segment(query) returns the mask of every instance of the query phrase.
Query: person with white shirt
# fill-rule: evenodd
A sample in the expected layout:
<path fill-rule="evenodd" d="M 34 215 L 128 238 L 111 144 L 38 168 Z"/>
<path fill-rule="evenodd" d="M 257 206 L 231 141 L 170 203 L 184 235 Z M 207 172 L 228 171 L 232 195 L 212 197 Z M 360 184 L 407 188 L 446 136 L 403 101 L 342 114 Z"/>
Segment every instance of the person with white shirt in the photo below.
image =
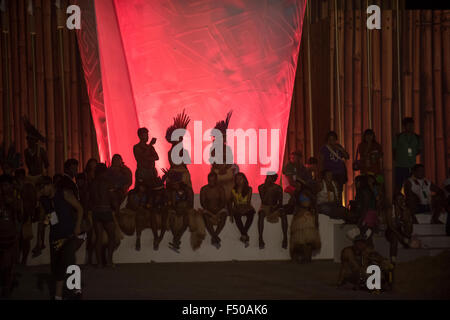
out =
<path fill-rule="evenodd" d="M 425 177 L 425 167 L 421 164 L 417 164 L 412 169 L 412 176 L 405 182 L 404 187 L 407 202 L 408 206 L 413 214 L 424 213 L 432 213 L 431 224 L 440 224 L 439 218 L 440 212 L 440 206 L 434 205 L 436 202 L 433 198 L 433 192 L 437 195 L 442 195 L 442 190 Z"/>

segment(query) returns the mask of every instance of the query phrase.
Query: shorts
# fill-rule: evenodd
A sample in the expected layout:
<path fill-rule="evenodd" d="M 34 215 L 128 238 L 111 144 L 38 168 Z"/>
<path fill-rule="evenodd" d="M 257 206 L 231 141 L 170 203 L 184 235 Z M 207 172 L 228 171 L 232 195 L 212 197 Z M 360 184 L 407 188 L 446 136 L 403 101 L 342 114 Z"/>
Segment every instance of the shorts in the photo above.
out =
<path fill-rule="evenodd" d="M 94 222 L 108 223 L 114 221 L 113 216 L 111 211 L 105 211 L 103 212 L 93 212 L 92 214 L 92 218 Z"/>
<path fill-rule="evenodd" d="M 61 248 L 55 249 L 53 245 L 50 246 L 50 250 L 51 270 L 52 274 L 55 278 L 56 281 L 62 281 L 66 278 L 67 274 L 67 268 L 71 265 L 76 265 L 76 256 L 75 258 L 76 248 L 77 244 L 75 239 L 69 239 Z"/>

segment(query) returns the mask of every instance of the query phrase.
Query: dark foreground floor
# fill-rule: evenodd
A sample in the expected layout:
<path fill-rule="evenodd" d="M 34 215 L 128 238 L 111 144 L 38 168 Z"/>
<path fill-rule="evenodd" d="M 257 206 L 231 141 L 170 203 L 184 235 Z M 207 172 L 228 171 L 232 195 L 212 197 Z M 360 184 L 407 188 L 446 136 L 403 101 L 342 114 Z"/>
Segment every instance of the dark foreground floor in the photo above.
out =
<path fill-rule="evenodd" d="M 359 291 L 354 291 L 349 288 L 339 289 L 335 288 L 339 265 L 331 261 L 315 261 L 308 265 L 300 265 L 285 261 L 190 263 L 160 263 L 138 264 L 122 264 L 110 269 L 82 268 L 84 299 L 233 299 L 385 299 L 445 299 L 450 297 L 450 254 L 438 257 L 421 259 L 405 265 L 399 264 L 398 269 L 399 274 L 397 287 L 394 292 L 379 294 L 371 294 Z M 49 299 L 49 267 L 45 266 L 17 268 L 19 284 L 15 290 L 12 299 Z"/>

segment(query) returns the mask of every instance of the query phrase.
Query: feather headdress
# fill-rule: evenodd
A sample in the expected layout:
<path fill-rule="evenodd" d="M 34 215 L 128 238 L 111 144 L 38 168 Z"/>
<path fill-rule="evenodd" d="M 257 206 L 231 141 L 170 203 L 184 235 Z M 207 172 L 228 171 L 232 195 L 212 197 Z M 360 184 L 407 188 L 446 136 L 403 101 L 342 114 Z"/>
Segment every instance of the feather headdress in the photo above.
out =
<path fill-rule="evenodd" d="M 184 109 L 183 112 L 178 114 L 177 116 L 173 118 L 174 122 L 173 123 L 166 131 L 166 135 L 165 137 L 168 142 L 172 144 L 179 142 L 177 141 L 173 141 L 171 140 L 172 136 L 172 133 L 177 129 L 186 129 L 189 123 L 190 123 L 190 119 L 188 115 L 184 112 L 186 111 Z"/>
<path fill-rule="evenodd" d="M 218 122 L 216 124 L 215 129 L 218 129 L 224 135 L 226 135 L 226 132 L 228 128 L 229 124 L 233 112 L 232 110 L 228 112 L 227 115 L 226 119 Z"/>
<path fill-rule="evenodd" d="M 27 137 L 36 139 L 37 140 L 43 142 L 47 141 L 46 140 L 44 136 L 29 122 L 28 118 L 24 117 L 23 116 L 23 121 L 26 133 L 27 133 Z"/>

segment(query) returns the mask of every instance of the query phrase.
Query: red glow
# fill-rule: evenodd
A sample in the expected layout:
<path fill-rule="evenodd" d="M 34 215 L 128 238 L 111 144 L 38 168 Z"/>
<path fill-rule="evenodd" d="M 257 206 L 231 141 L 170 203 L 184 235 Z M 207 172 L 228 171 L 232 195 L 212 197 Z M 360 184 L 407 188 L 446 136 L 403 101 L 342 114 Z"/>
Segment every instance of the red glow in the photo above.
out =
<path fill-rule="evenodd" d="M 161 159 L 156 163 L 158 168 L 168 167 L 167 154 L 170 146 L 163 137 L 175 114 L 185 109 L 192 120 L 188 128 L 193 135 L 193 121 L 202 120 L 204 130 L 214 127 L 216 121 L 223 120 L 229 110 L 234 110 L 229 129 L 280 129 L 280 145 L 279 162 L 281 167 L 282 162 L 301 35 L 305 0 L 288 0 L 284 1 L 254 0 L 241 1 L 189 0 L 156 1 L 144 0 L 104 0 L 95 2 L 104 94 L 111 155 L 120 152 L 131 169 L 136 168 L 131 148 L 137 141 L 136 130 L 140 125 L 150 129 L 150 135 L 158 139 L 156 147 Z M 189 166 L 195 193 L 206 181 L 206 176 L 210 168 L 208 164 L 197 165 L 193 164 Z M 245 172 L 254 190 L 265 179 L 260 173 L 261 164 L 252 165 L 240 165 L 240 170 Z M 204 149 L 209 142 L 203 142 Z"/>

